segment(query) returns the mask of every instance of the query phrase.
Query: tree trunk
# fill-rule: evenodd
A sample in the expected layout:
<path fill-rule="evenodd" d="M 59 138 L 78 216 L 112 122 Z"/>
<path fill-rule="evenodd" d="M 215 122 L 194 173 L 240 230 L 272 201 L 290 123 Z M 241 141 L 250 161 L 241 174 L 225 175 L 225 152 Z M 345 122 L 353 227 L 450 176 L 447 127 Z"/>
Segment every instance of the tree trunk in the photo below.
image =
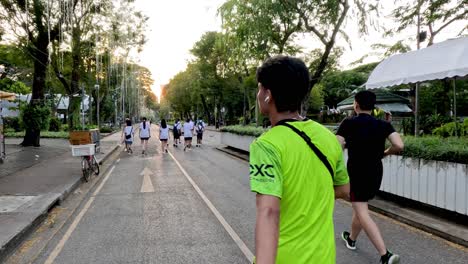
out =
<path fill-rule="evenodd" d="M 69 99 L 68 114 L 69 112 L 68 120 L 69 130 L 71 131 L 80 126 L 80 111 L 81 101 L 81 97 L 74 97 L 70 96 Z"/>
<path fill-rule="evenodd" d="M 210 125 L 212 120 L 210 112 L 207 105 L 206 100 L 203 94 L 200 94 L 200 95 L 202 102 L 205 113 L 206 114 L 208 119 L 208 122 Z"/>
<path fill-rule="evenodd" d="M 36 40 L 31 44 L 35 48 L 30 48 L 30 52 L 34 57 L 34 71 L 33 78 L 32 97 L 30 102 L 31 106 L 36 104 L 41 103 L 44 98 L 45 88 L 46 71 L 47 69 L 49 52 L 47 46 L 48 48 L 49 41 L 47 32 L 40 32 Z M 40 146 L 40 128 L 34 128 L 30 126 L 27 126 L 28 128 L 23 139 L 22 146 Z"/>
<path fill-rule="evenodd" d="M 72 64 L 71 83 L 70 87 L 71 93 L 69 96 L 69 102 L 68 111 L 69 115 L 68 122 L 70 131 L 74 129 L 80 125 L 80 115 L 81 97 L 74 97 L 71 95 L 78 93 L 80 90 L 79 83 L 80 79 L 80 75 L 81 53 L 81 30 L 79 26 L 75 26 L 72 31 L 72 43 L 73 41 L 72 50 Z"/>

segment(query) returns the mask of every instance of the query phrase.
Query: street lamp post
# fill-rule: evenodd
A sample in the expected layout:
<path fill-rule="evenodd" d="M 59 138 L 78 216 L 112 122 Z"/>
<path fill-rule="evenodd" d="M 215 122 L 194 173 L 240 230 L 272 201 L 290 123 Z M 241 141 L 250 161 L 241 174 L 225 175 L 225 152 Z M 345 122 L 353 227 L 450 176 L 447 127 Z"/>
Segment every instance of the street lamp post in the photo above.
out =
<path fill-rule="evenodd" d="M 82 130 L 86 129 L 85 128 L 85 111 L 84 96 L 85 94 L 84 85 L 82 85 L 81 88 L 82 110 L 81 109 L 82 113 Z"/>
<path fill-rule="evenodd" d="M 97 92 L 97 106 L 96 104 L 97 110 L 96 108 L 97 116 L 97 126 L 99 130 L 100 128 L 100 93 L 99 95 L 100 86 L 99 84 L 95 84 L 95 88 Z"/>

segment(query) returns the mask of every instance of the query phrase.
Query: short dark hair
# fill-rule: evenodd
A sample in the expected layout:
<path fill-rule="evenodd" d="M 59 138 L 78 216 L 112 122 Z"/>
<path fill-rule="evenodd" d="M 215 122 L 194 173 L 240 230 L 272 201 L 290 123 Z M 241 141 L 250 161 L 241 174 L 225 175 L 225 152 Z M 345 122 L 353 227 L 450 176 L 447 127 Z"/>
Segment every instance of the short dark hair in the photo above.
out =
<path fill-rule="evenodd" d="M 376 96 L 373 92 L 366 90 L 358 92 L 355 96 L 355 101 L 358 103 L 361 110 L 369 111 L 374 109 L 375 107 L 376 100 Z"/>
<path fill-rule="evenodd" d="M 303 61 L 297 58 L 280 55 L 267 59 L 257 70 L 257 81 L 262 84 L 263 87 L 271 91 L 275 102 L 276 106 L 278 112 L 293 111 L 298 111 L 300 108 L 302 103 L 310 90 L 310 78 L 308 69 Z"/>
<path fill-rule="evenodd" d="M 133 125 L 132 124 L 131 120 L 129 119 L 126 120 L 126 125 L 129 126 Z"/>

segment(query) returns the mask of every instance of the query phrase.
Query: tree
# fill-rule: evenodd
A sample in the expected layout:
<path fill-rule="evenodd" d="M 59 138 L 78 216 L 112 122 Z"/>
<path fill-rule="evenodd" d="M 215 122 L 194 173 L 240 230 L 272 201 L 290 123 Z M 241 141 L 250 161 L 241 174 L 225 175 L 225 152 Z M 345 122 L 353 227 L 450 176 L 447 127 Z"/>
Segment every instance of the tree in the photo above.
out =
<path fill-rule="evenodd" d="M 367 22 L 377 8 L 373 1 L 349 0 L 326 1 L 316 0 L 282 1 L 248 1 L 232 0 L 227 2 L 219 9 L 223 22 L 223 28 L 234 44 L 235 48 L 242 51 L 236 54 L 245 54 L 245 57 L 236 58 L 238 64 L 248 69 L 248 63 L 253 61 L 252 65 L 258 64 L 258 61 L 270 56 L 283 53 L 294 55 L 301 49 L 294 42 L 295 36 L 299 33 L 307 34 L 315 39 L 314 44 L 318 43 L 322 46 L 316 50 L 320 52 L 317 62 L 311 70 L 311 87 L 318 83 L 326 69 L 338 36 L 342 36 L 346 40 L 350 41 L 343 28 L 347 18 L 357 20 L 360 32 L 365 33 L 367 28 Z"/>
<path fill-rule="evenodd" d="M 31 2 L 20 0 L 6 0 L 0 2 L 0 20 L 2 24 L 4 32 L 11 31 L 16 35 L 16 40 L 25 47 L 25 51 L 34 63 L 34 72 L 32 88 L 32 96 L 28 110 L 30 113 L 41 112 L 45 104 L 44 98 L 47 67 L 49 62 L 49 51 L 48 47 L 51 40 L 55 39 L 59 33 L 59 27 L 63 20 L 63 16 L 57 9 L 60 3 L 54 4 L 50 2 L 42 0 L 31 0 Z M 40 130 L 42 126 L 39 121 L 30 124 L 26 124 L 26 131 L 24 139 L 21 144 L 24 146 L 40 146 Z M 54 14 L 60 14 L 55 18 Z M 78 0 L 73 0 L 74 4 Z"/>
<path fill-rule="evenodd" d="M 422 31 L 422 35 L 418 37 L 423 41 L 423 35 L 427 35 L 427 47 L 433 44 L 436 36 L 441 32 L 458 21 L 466 21 L 468 18 L 468 8 L 467 10 L 468 1 L 464 0 L 428 0 L 404 1 L 398 0 L 399 5 L 393 10 L 392 15 L 393 19 L 398 23 L 398 27 L 388 30 L 387 34 L 402 32 L 411 26 L 417 26 L 418 22 L 418 15 L 420 18 L 420 23 L 421 27 L 427 30 Z M 466 23 L 461 23 L 459 31 L 460 36 L 464 31 L 467 31 Z"/>

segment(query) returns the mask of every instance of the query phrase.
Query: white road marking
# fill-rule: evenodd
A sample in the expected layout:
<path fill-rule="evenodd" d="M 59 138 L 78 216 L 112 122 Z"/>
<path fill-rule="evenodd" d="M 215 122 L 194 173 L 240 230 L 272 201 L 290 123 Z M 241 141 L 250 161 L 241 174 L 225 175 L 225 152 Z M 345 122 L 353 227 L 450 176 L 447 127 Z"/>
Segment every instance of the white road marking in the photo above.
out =
<path fill-rule="evenodd" d="M 202 191 L 185 170 L 174 156 L 169 151 L 169 154 L 176 163 L 179 168 L 184 175 L 194 188 L 208 207 L 216 217 L 221 224 L 241 250 L 248 260 L 249 262 L 253 262 L 254 255 L 242 240 L 225 219 L 215 207 Z"/>
<path fill-rule="evenodd" d="M 140 175 L 143 175 L 143 180 L 140 193 L 141 192 L 144 193 L 150 192 L 154 192 L 155 191 L 151 180 L 150 176 L 152 173 L 149 169 L 145 167 L 143 171 L 142 171 Z"/>
<path fill-rule="evenodd" d="M 102 188 L 104 184 L 108 179 L 110 175 L 113 171 L 115 168 L 115 164 L 107 174 L 93 194 L 85 205 L 81 210 L 68 229 L 62 238 L 44 263 L 45 264 L 52 264 L 56 258 L 60 253 L 73 232 L 74 231 L 84 215 L 88 210 L 91 205 L 94 201 L 96 196 Z"/>

